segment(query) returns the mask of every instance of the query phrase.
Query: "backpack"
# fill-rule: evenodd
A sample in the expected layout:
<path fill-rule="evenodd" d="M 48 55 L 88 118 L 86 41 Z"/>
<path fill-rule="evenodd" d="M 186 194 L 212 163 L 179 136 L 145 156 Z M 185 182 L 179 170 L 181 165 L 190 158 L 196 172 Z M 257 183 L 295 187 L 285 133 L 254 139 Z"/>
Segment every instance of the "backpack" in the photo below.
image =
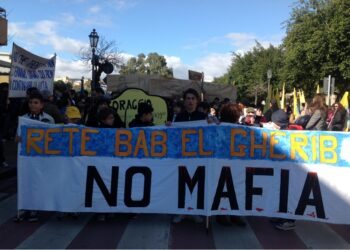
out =
<path fill-rule="evenodd" d="M 302 115 L 304 116 L 300 116 L 295 120 L 294 124 L 299 125 L 303 127 L 305 129 L 307 124 L 309 121 L 311 117 L 311 115 Z"/>

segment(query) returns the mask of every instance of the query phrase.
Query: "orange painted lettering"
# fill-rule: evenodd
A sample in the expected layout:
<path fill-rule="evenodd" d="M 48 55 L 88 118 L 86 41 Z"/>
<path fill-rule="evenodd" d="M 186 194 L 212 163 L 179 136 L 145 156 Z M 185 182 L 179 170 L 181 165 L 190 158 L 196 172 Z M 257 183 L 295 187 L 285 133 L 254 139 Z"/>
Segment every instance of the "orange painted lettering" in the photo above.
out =
<path fill-rule="evenodd" d="M 167 139 L 167 134 L 163 131 L 152 131 L 151 134 L 151 156 L 154 157 L 162 157 L 166 156 L 167 152 L 167 143 L 166 145 Z M 161 147 L 161 151 L 160 152 L 156 152 L 155 149 L 157 145 Z M 157 136 L 162 138 L 161 139 L 161 140 L 156 141 Z"/>
<path fill-rule="evenodd" d="M 124 156 L 126 157 L 131 155 L 132 147 L 131 142 L 132 138 L 132 134 L 131 131 L 127 130 L 117 130 L 116 133 L 115 153 L 116 156 Z M 121 151 L 120 148 L 121 145 L 125 145 L 127 147 L 126 151 Z M 125 140 L 121 140 L 121 136 L 124 135 L 127 137 Z"/>
<path fill-rule="evenodd" d="M 90 151 L 86 150 L 86 144 L 89 140 L 90 142 L 90 137 L 87 135 L 88 133 L 95 134 L 99 133 L 99 131 L 95 129 L 89 128 L 83 128 L 81 134 L 81 155 L 88 156 L 92 156 L 96 155 L 96 152 L 94 151 Z"/>
<path fill-rule="evenodd" d="M 42 147 L 41 149 L 36 142 L 43 140 L 44 136 L 44 131 L 43 129 L 39 129 L 29 128 L 27 129 L 26 146 L 26 153 L 29 154 L 31 149 L 33 149 L 36 153 L 41 154 L 43 153 Z M 39 135 L 37 136 L 32 136 L 34 135 Z"/>

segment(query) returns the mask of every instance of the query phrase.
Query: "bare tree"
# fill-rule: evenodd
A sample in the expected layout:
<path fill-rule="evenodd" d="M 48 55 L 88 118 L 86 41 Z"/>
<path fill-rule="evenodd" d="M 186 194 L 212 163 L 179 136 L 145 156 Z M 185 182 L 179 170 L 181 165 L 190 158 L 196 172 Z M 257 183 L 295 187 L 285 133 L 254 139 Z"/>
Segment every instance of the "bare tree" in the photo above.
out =
<path fill-rule="evenodd" d="M 118 69 L 121 67 L 123 59 L 120 52 L 117 47 L 115 41 L 107 41 L 104 37 L 100 37 L 98 45 L 95 51 L 95 58 L 92 58 L 92 47 L 87 47 L 81 48 L 79 57 L 82 61 L 88 65 L 92 63 L 92 60 L 94 60 L 94 64 L 97 65 L 97 71 L 94 80 L 92 78 L 93 82 L 99 83 L 102 72 L 108 74 L 112 73 L 114 69 Z"/>

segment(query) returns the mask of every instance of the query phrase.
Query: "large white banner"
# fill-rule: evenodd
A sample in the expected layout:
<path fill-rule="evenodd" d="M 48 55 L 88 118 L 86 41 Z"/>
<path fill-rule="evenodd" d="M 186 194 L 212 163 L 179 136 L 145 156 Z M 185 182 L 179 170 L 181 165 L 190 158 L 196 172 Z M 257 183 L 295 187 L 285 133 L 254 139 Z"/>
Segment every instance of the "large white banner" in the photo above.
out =
<path fill-rule="evenodd" d="M 9 97 L 26 97 L 26 90 L 31 87 L 37 87 L 40 91 L 47 90 L 53 93 L 53 86 L 55 71 L 56 59 L 56 55 L 49 59 L 43 58 L 33 54 L 30 52 L 20 47 L 14 43 L 13 45 L 10 77 L 9 92 Z"/>
<path fill-rule="evenodd" d="M 350 137 L 347 133 L 311 132 L 307 131 L 278 131 L 227 124 L 215 125 L 198 125 L 166 128 L 162 127 L 123 129 L 100 129 L 81 126 L 62 126 L 43 124 L 26 119 L 20 119 L 22 142 L 19 147 L 18 166 L 18 209 L 26 209 L 71 212 L 123 212 L 216 215 L 223 214 L 278 217 L 346 224 L 350 224 L 350 198 L 348 177 L 350 173 L 348 152 Z"/>

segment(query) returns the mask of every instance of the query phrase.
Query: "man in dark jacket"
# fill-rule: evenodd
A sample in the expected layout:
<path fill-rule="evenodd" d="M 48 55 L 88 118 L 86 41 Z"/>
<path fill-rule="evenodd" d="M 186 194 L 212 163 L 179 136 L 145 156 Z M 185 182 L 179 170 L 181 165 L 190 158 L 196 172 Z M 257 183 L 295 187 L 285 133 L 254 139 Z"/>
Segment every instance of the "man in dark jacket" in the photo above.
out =
<path fill-rule="evenodd" d="M 197 107 L 199 102 L 199 95 L 197 91 L 191 88 L 190 88 L 185 91 L 183 95 L 184 103 L 184 110 L 176 116 L 175 121 L 176 122 L 192 121 L 201 120 L 205 120 L 207 117 L 204 113 L 197 111 Z M 180 222 L 187 217 L 197 223 L 202 223 L 203 221 L 202 217 L 195 215 L 196 216 L 176 215 L 173 219 L 173 223 L 178 223 Z"/>
<path fill-rule="evenodd" d="M 196 110 L 199 102 L 199 95 L 197 91 L 194 89 L 190 88 L 185 91 L 183 95 L 184 103 L 184 110 L 176 116 L 175 122 L 193 121 L 200 120 L 204 120 L 207 118 L 205 114 Z"/>

